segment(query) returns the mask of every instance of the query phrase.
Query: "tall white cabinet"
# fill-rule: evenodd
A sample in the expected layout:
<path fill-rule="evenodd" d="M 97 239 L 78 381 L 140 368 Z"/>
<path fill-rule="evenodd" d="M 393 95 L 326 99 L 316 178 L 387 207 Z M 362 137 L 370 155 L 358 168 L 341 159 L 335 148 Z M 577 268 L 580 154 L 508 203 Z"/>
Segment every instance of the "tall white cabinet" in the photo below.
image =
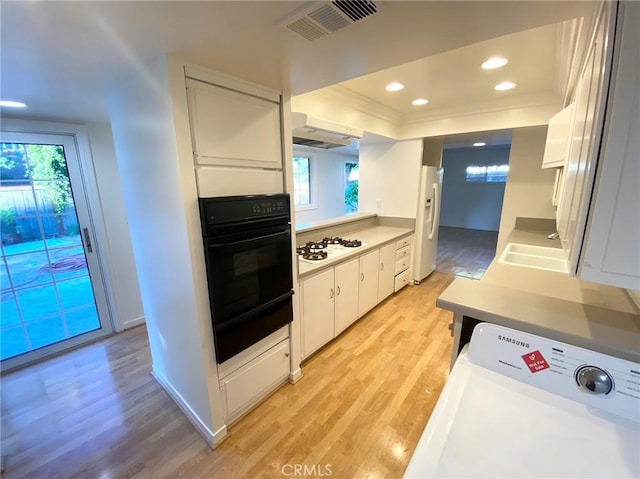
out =
<path fill-rule="evenodd" d="M 298 344 L 291 347 L 288 328 L 260 342 L 221 365 L 216 365 L 198 202 L 198 196 L 284 192 L 283 171 L 284 131 L 281 93 L 222 74 L 187 65 L 176 57 L 162 56 L 131 72 L 131 77 L 109 97 L 110 118 L 121 177 L 152 356 L 152 373 L 212 447 L 226 435 L 226 425 L 299 370 Z M 153 78 L 153 88 L 149 88 L 149 78 Z"/>

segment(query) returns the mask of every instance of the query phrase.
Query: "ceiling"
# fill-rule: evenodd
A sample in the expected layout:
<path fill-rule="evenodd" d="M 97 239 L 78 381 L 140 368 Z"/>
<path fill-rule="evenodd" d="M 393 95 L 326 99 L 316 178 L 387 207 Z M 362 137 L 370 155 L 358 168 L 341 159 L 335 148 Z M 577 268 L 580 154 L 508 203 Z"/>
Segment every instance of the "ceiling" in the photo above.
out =
<path fill-rule="evenodd" d="M 428 57 L 340 83 L 340 86 L 403 114 L 467 108 L 484 103 L 510 104 L 518 97 L 543 93 L 562 95 L 564 91 L 555 91 L 557 70 L 556 39 L 562 24 L 554 24 L 481 42 Z M 508 60 L 508 64 L 495 70 L 481 70 L 481 62 L 498 55 Z M 494 85 L 507 80 L 518 83 L 516 89 L 509 91 L 494 91 Z M 402 91 L 385 92 L 385 86 L 392 82 L 400 82 L 406 86 Z M 417 98 L 425 98 L 430 102 L 422 106 L 413 106 L 411 102 Z"/>
<path fill-rule="evenodd" d="M 18 113 L 2 108 L 2 115 L 75 121 L 108 121 L 107 99 L 110 92 L 124 81 L 130 73 L 158 55 L 173 54 L 193 63 L 273 88 L 299 94 L 340 83 L 364 95 L 373 95 L 374 85 L 359 77 L 376 72 L 377 81 L 383 81 L 389 67 L 402 64 L 400 72 L 420 71 L 413 76 L 423 83 L 431 110 L 436 110 L 441 102 L 465 103 L 466 96 L 493 85 L 491 77 L 471 87 L 464 82 L 476 63 L 468 58 L 455 62 L 439 55 L 469 45 L 583 16 L 591 17 L 595 3 L 587 1 L 555 1 L 552 8 L 545 1 L 436 1 L 430 2 L 378 1 L 376 14 L 317 40 L 309 41 L 287 29 L 281 21 L 296 10 L 320 2 L 280 1 L 162 1 L 74 2 L 58 1 L 32 2 L 3 0 L 0 5 L 1 98 L 23 101 L 29 106 Z M 551 78 L 544 73 L 548 67 L 522 61 L 525 57 L 543 61 L 526 40 L 528 33 L 518 43 L 527 53 L 519 53 L 516 44 L 507 52 L 512 58 L 508 72 L 517 71 L 543 82 Z M 532 34 L 548 45 L 553 26 Z M 455 85 L 440 75 L 457 73 Z M 408 107 L 397 104 L 393 107 L 403 112 Z M 520 91 L 528 91 L 529 86 L 523 82 Z M 487 52 L 478 46 L 477 56 Z M 427 61 L 404 65 L 428 57 Z"/>

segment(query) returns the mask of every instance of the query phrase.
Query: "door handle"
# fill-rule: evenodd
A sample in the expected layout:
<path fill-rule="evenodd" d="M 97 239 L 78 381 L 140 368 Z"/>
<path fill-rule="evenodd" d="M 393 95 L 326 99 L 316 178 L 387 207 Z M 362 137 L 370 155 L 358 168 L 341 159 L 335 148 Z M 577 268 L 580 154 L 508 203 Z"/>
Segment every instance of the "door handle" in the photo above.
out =
<path fill-rule="evenodd" d="M 330 298 L 333 298 L 334 296 L 334 291 L 332 287 L 330 290 Z"/>
<path fill-rule="evenodd" d="M 85 240 L 85 242 L 87 253 L 92 253 L 93 251 L 91 240 L 88 228 L 83 228 L 83 233 Z"/>
<path fill-rule="evenodd" d="M 340 294 L 341 291 L 339 286 L 337 286 L 336 291 L 337 295 L 341 295 Z"/>
<path fill-rule="evenodd" d="M 364 280 L 364 273 L 361 273 L 361 282 L 365 281 Z"/>
<path fill-rule="evenodd" d="M 381 267 L 380 268 L 382 272 L 384 269 L 384 263 L 381 263 Z"/>

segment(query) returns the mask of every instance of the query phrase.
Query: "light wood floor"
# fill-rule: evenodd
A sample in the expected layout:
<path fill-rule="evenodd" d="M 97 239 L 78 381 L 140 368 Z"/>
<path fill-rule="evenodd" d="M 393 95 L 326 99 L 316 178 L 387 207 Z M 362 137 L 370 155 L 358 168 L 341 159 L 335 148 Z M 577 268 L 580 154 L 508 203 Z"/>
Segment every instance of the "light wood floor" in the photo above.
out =
<path fill-rule="evenodd" d="M 144 326 L 2 377 L 2 454 L 5 458 L 3 478 L 234 478 L 328 476 L 339 478 L 401 478 L 447 376 L 451 339 L 448 328 L 452 313 L 435 308 L 435 300 L 454 277 L 436 271 L 418 286 L 408 287 L 388 299 L 303 365 L 303 377 L 296 385 L 286 385 L 230 428 L 229 437 L 213 452 L 150 374 L 150 356 Z"/>
<path fill-rule="evenodd" d="M 480 279 L 495 257 L 498 233 L 496 232 L 447 227 L 440 226 L 438 233 L 437 270 L 449 274 L 476 279 Z"/>

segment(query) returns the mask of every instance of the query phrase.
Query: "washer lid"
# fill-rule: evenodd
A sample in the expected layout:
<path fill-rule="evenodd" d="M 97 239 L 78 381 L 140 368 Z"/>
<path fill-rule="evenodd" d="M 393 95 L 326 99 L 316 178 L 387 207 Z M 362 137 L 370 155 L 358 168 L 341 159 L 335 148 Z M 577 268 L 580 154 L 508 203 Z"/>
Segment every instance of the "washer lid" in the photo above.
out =
<path fill-rule="evenodd" d="M 406 478 L 453 477 L 583 478 L 640 477 L 640 461 L 637 453 L 640 442 L 640 422 L 567 398 L 470 362 L 468 354 L 464 352 L 457 360 L 405 473 Z"/>

